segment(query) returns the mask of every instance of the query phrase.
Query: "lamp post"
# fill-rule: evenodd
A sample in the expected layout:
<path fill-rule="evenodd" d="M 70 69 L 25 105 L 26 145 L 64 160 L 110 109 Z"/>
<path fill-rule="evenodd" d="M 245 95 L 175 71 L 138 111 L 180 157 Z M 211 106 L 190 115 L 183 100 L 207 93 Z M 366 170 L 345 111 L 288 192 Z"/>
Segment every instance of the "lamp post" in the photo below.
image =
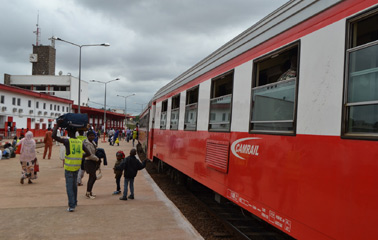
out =
<path fill-rule="evenodd" d="M 82 47 L 95 46 L 102 46 L 106 47 L 111 45 L 109 43 L 95 44 L 89 44 L 81 45 L 70 42 L 62 39 L 55 36 L 53 36 L 52 39 L 68 43 L 69 44 L 79 47 L 80 51 L 79 52 L 79 78 L 78 101 L 78 113 L 80 113 L 80 108 L 81 102 L 80 104 L 81 90 L 81 51 Z"/>
<path fill-rule="evenodd" d="M 128 123 L 127 116 L 127 98 L 132 96 L 136 95 L 134 92 L 133 94 L 126 96 L 118 95 L 116 96 L 125 98 L 125 119 L 126 121 L 125 122 L 127 128 L 127 121 Z"/>
<path fill-rule="evenodd" d="M 141 105 L 141 112 L 143 112 L 144 103 L 140 103 L 134 102 L 136 104 Z"/>
<path fill-rule="evenodd" d="M 120 80 L 119 78 L 115 78 L 117 79 L 110 80 L 106 82 L 99 81 L 95 80 L 90 80 L 90 82 L 94 82 L 101 83 L 105 85 L 105 89 L 104 102 L 104 134 L 103 132 L 104 137 L 103 138 L 103 142 L 106 142 L 105 138 L 106 132 L 106 88 L 107 84 L 111 82 Z"/>

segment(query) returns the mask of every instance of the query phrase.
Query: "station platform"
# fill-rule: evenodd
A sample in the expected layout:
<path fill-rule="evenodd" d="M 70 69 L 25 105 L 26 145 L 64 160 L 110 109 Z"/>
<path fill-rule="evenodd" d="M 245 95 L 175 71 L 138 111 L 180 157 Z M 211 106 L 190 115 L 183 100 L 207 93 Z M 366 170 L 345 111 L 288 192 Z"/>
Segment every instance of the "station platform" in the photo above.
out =
<path fill-rule="evenodd" d="M 67 212 L 67 199 L 63 166 L 59 156 L 59 146 L 54 145 L 51 159 L 42 159 L 44 148 L 37 148 L 37 156 L 40 166 L 38 177 L 32 184 L 20 184 L 20 177 L 21 167 L 19 161 L 19 157 L 0 160 L 0 239 L 152 239 L 156 240 L 163 239 L 203 239 L 199 234 L 175 206 L 164 194 L 145 170 L 139 171 L 134 183 L 135 191 L 135 199 L 125 201 L 119 200 L 120 195 L 111 195 L 116 189 L 116 185 L 113 170 L 117 151 L 122 150 L 128 155 L 132 146 L 131 142 L 120 141 L 120 146 L 111 146 L 107 143 L 99 143 L 99 147 L 104 148 L 107 154 L 108 166 L 101 166 L 103 177 L 94 184 L 93 191 L 96 195 L 96 199 L 88 199 L 85 196 L 88 177 L 86 173 L 83 179 L 83 186 L 78 186 L 78 205 L 75 212 Z M 121 183 L 123 189 L 123 176 Z"/>

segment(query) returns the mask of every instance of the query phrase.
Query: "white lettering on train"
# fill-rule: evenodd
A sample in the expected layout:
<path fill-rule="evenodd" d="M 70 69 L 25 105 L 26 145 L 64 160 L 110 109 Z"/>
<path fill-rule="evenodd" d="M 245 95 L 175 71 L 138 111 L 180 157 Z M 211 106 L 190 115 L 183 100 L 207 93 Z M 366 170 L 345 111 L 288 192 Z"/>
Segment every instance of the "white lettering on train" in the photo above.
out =
<path fill-rule="evenodd" d="M 240 154 L 247 154 L 253 156 L 258 156 L 260 147 L 258 144 L 250 144 L 247 142 L 245 141 L 258 140 L 262 138 L 252 137 L 248 137 L 250 138 L 245 138 L 239 139 L 233 142 L 231 146 L 231 151 L 235 157 L 245 160 L 245 158 L 244 157 L 239 155 Z M 245 142 L 247 143 L 242 143 Z"/>
<path fill-rule="evenodd" d="M 250 155 L 254 155 L 258 156 L 259 155 L 258 151 L 259 147 L 258 145 L 240 144 L 237 144 L 235 148 L 236 152 L 239 153 L 249 154 Z"/>

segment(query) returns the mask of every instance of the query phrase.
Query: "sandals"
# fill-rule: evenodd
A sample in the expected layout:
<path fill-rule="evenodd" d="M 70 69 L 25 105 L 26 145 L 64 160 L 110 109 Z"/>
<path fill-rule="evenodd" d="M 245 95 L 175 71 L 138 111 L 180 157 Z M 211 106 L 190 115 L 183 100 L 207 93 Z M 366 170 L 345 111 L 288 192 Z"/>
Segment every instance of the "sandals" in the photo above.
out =
<path fill-rule="evenodd" d="M 85 198 L 91 199 L 95 199 L 95 196 L 93 195 L 89 192 L 87 192 L 85 196 L 87 197 Z"/>

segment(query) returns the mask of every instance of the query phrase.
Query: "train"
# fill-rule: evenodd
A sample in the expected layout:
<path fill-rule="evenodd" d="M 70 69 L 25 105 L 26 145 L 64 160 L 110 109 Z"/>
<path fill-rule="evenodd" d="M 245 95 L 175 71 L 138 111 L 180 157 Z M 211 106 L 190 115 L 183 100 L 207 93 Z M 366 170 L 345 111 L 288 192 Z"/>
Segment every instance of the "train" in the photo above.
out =
<path fill-rule="evenodd" d="M 297 239 L 376 239 L 378 235 L 378 146 L 378 0 L 291 0 L 228 42 L 157 91 L 140 116 L 139 129 L 139 139 L 149 158 L 164 162 L 275 227 Z"/>

